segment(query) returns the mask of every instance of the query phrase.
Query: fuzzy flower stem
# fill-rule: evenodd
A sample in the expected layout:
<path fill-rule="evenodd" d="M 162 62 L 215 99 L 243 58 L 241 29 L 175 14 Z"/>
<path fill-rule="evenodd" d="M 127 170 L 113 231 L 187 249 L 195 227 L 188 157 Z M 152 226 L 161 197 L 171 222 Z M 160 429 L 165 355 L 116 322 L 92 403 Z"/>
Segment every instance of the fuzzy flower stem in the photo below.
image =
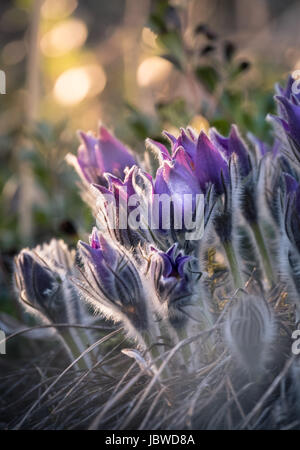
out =
<path fill-rule="evenodd" d="M 234 283 L 235 288 L 238 289 L 243 287 L 244 285 L 243 278 L 241 274 L 238 262 L 235 251 L 233 245 L 230 241 L 224 241 L 223 245 L 226 255 L 231 271 Z"/>
<path fill-rule="evenodd" d="M 163 360 L 159 349 L 158 346 L 153 343 L 152 335 L 148 332 L 146 331 L 142 333 L 142 338 L 147 349 L 153 361 L 155 360 L 155 362 L 153 365 L 155 372 L 159 370 L 160 366 L 163 364 Z M 168 366 L 166 366 L 162 372 L 160 376 L 161 381 L 168 378 L 170 376 L 168 368 Z"/>
<path fill-rule="evenodd" d="M 264 269 L 266 275 L 271 286 L 272 285 L 274 284 L 274 276 L 272 267 L 269 256 L 262 233 L 261 229 L 258 223 L 252 223 L 250 224 L 256 243 L 258 248 L 262 259 L 262 262 Z"/>
<path fill-rule="evenodd" d="M 182 347 L 182 353 L 185 365 L 188 369 L 189 366 L 189 362 L 191 357 L 191 351 L 190 346 L 191 345 L 187 344 Z M 185 327 L 182 327 L 176 330 L 179 340 L 179 342 L 187 338 L 188 338 L 188 336 L 187 331 Z"/>

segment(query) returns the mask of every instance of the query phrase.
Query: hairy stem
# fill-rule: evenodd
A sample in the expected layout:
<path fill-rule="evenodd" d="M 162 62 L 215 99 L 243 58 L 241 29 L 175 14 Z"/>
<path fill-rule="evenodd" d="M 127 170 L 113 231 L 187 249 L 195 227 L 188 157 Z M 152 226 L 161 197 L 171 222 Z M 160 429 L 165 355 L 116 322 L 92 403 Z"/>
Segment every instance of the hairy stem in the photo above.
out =
<path fill-rule="evenodd" d="M 232 243 L 228 241 L 224 242 L 223 241 L 223 245 L 226 255 L 231 271 L 235 288 L 238 289 L 243 287 L 244 285 L 243 278 L 241 274 L 240 269 L 236 255 L 234 248 Z"/>
<path fill-rule="evenodd" d="M 187 344 L 182 347 L 182 352 L 184 363 L 187 369 L 189 367 L 189 363 L 192 353 L 191 354 L 190 344 Z M 188 336 L 187 331 L 185 327 L 180 327 L 182 328 L 176 329 L 176 331 L 180 342 L 189 337 Z"/>
<path fill-rule="evenodd" d="M 265 243 L 261 229 L 258 223 L 256 223 L 252 222 L 250 225 L 261 257 L 264 270 L 270 284 L 271 285 L 275 284 L 274 283 L 274 276 L 272 267 L 267 249 Z"/>

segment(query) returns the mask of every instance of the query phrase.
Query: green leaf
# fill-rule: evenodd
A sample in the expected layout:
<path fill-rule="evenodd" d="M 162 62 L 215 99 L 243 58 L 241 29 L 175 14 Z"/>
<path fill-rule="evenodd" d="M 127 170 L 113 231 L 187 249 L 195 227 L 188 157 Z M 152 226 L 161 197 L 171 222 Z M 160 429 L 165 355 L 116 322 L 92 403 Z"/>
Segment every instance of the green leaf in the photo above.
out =
<path fill-rule="evenodd" d="M 180 71 L 182 71 L 182 66 L 179 60 L 174 56 L 169 54 L 164 54 L 166 55 L 161 55 L 161 58 L 165 59 L 170 62 L 174 65 L 174 67 Z"/>
<path fill-rule="evenodd" d="M 182 64 L 184 52 L 181 38 L 178 32 L 176 31 L 169 31 L 171 32 L 164 33 L 158 36 L 156 40 L 157 44 L 165 51 L 167 50 L 167 54 L 176 59 L 180 64 L 181 65 Z"/>
<path fill-rule="evenodd" d="M 198 66 L 196 69 L 195 73 L 197 77 L 199 80 L 209 92 L 214 92 L 214 91 L 219 80 L 219 75 L 217 71 L 211 66 Z"/>
<path fill-rule="evenodd" d="M 210 122 L 211 126 L 216 128 L 220 134 L 227 136 L 230 130 L 230 124 L 227 120 L 220 118 L 221 119 L 216 119 Z"/>
<path fill-rule="evenodd" d="M 162 103 L 156 104 L 156 109 L 158 114 L 161 121 L 165 123 L 169 123 L 176 127 L 186 126 L 190 119 L 190 117 L 187 112 L 186 104 L 184 100 L 179 98 L 169 103 Z"/>

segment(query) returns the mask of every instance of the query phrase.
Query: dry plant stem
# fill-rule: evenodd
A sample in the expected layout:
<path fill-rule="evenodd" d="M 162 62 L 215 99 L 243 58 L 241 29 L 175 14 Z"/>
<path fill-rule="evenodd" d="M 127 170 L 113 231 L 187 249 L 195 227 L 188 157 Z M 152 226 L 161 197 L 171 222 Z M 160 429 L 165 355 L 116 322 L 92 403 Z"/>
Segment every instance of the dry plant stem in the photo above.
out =
<path fill-rule="evenodd" d="M 265 402 L 268 398 L 274 391 L 288 371 L 295 359 L 295 356 L 292 356 L 286 363 L 282 370 L 275 378 L 272 383 L 261 398 L 256 404 L 254 408 L 252 410 L 245 418 L 240 427 L 242 429 L 246 427 L 252 419 L 259 411 L 262 407 Z"/>
<path fill-rule="evenodd" d="M 52 414 L 57 413 L 55 412 L 59 412 L 63 409 L 60 410 L 61 406 L 65 401 L 78 386 L 85 380 L 94 369 L 98 368 L 102 365 L 104 364 L 107 359 L 108 356 L 112 354 L 115 350 L 123 344 L 125 340 L 125 338 L 119 343 L 103 357 L 98 361 L 86 372 L 80 377 L 77 381 L 68 391 L 65 395 L 64 397 L 54 409 L 53 411 L 52 409 Z"/>
<path fill-rule="evenodd" d="M 170 326 L 166 321 L 156 322 L 156 335 L 161 337 L 162 342 L 164 345 L 159 346 L 159 352 L 162 354 L 169 350 L 170 346 L 174 346 L 174 343 L 172 338 L 172 334 L 170 328 Z M 169 367 L 166 367 L 165 372 L 167 376 L 171 376 L 170 375 Z"/>
<path fill-rule="evenodd" d="M 177 330 L 176 329 L 172 327 L 168 321 L 162 321 L 160 324 L 160 328 L 162 332 L 162 334 L 166 337 L 169 344 L 168 346 L 164 346 L 165 350 L 164 354 L 165 353 L 167 352 L 176 345 L 179 341 L 183 339 L 179 337 Z M 177 352 L 179 353 L 174 356 L 175 365 L 180 368 L 183 365 L 185 365 L 185 360 L 183 356 L 183 352 Z M 164 371 L 169 377 L 170 375 L 170 371 L 168 366 L 167 365 Z M 186 335 L 184 338 L 188 337 Z"/>
<path fill-rule="evenodd" d="M 274 276 L 272 267 L 269 256 L 268 251 L 266 247 L 265 242 L 259 223 L 251 223 L 250 226 L 252 230 L 255 239 L 260 255 L 262 259 L 262 262 L 266 277 L 267 277 L 270 285 L 272 286 L 274 283 Z"/>
<path fill-rule="evenodd" d="M 97 341 L 91 346 L 87 349 L 77 358 L 64 370 L 61 373 L 54 381 L 42 394 L 33 404 L 22 418 L 13 429 L 20 429 L 24 423 L 38 405 L 40 405 L 41 400 L 46 397 L 51 390 L 63 377 L 70 369 L 72 369 L 83 356 L 95 348 L 108 340 L 125 329 L 121 327 Z"/>
<path fill-rule="evenodd" d="M 68 348 L 70 353 L 73 357 L 72 360 L 76 359 L 82 352 L 79 347 L 70 330 L 66 330 L 60 334 L 65 344 Z M 89 369 L 89 365 L 87 361 L 87 358 L 83 358 L 78 361 L 77 366 L 80 369 L 85 370 Z"/>
<path fill-rule="evenodd" d="M 206 330 L 212 328 L 214 324 L 211 313 L 209 309 L 209 305 L 202 300 L 204 293 L 202 293 L 201 297 L 198 302 L 199 306 L 203 312 L 201 312 L 199 319 L 202 323 L 198 325 L 197 329 L 201 332 Z M 210 335 L 206 340 L 203 345 L 209 358 L 210 358 L 213 353 L 215 343 L 213 335 Z M 195 342 L 191 342 L 191 349 L 193 355 L 199 353 L 199 345 Z"/>
<path fill-rule="evenodd" d="M 145 346 L 147 350 L 150 355 L 155 372 L 157 372 L 163 361 L 161 355 L 160 351 L 156 342 L 153 342 L 152 336 L 147 332 L 143 332 L 142 336 Z M 168 378 L 168 375 L 167 370 L 164 370 L 161 375 L 160 379 Z"/>
<path fill-rule="evenodd" d="M 226 241 L 228 242 L 223 242 L 223 245 L 229 265 L 230 267 L 233 280 L 235 289 L 239 289 L 243 287 L 244 285 L 243 279 L 240 270 L 238 262 L 234 248 L 232 242 Z"/>
<path fill-rule="evenodd" d="M 131 412 L 128 416 L 124 424 L 122 425 L 124 429 L 130 422 L 132 418 L 136 415 L 143 404 L 145 400 L 155 384 L 158 380 L 165 367 L 167 366 L 169 362 L 174 356 L 186 343 L 190 343 L 194 339 L 200 338 L 200 334 L 193 338 L 189 338 L 182 341 L 176 344 L 174 348 L 169 352 L 161 366 L 159 368 L 156 374 L 152 378 L 146 389 L 144 390 L 143 394 Z"/>
<path fill-rule="evenodd" d="M 89 334 L 87 329 L 72 329 L 71 327 L 70 332 L 72 336 L 73 336 L 75 341 L 78 342 L 78 346 L 80 350 L 80 353 L 90 346 L 93 342 L 90 335 Z M 91 351 L 90 354 L 86 355 L 85 360 L 89 369 L 91 368 L 93 364 L 97 361 L 97 355 L 93 352 L 95 351 Z"/>

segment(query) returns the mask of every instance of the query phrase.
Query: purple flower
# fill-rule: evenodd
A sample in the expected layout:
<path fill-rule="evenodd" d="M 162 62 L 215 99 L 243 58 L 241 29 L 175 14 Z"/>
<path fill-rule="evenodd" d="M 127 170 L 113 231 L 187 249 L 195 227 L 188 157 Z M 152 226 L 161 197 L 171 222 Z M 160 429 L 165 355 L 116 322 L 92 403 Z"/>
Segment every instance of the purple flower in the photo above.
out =
<path fill-rule="evenodd" d="M 166 171 L 166 164 L 174 161 L 174 172 L 179 180 L 175 185 L 179 186 L 182 180 L 186 180 L 185 192 L 189 189 L 189 193 L 200 192 L 205 193 L 209 184 L 213 184 L 217 194 L 222 194 L 224 191 L 224 184 L 228 183 L 229 177 L 228 162 L 225 157 L 211 141 L 204 132 L 200 132 L 198 138 L 192 129 L 188 128 L 187 130 L 181 129 L 180 135 L 177 139 L 169 133 L 164 133 L 170 140 L 172 148 L 172 153 L 170 156 L 167 149 L 162 144 L 149 140 L 146 142 L 151 148 L 157 154 L 162 165 L 158 172 L 158 183 L 160 183 L 160 179 L 164 170 Z M 172 171 L 167 169 L 167 173 Z M 174 192 L 174 183 L 172 189 Z"/>
<path fill-rule="evenodd" d="M 284 225 L 285 231 L 289 239 L 293 246 L 297 248 L 297 249 L 300 254 L 300 185 L 298 181 L 292 176 L 290 174 L 284 173 L 285 187 L 285 196 L 283 200 L 283 207 Z"/>
<path fill-rule="evenodd" d="M 197 142 L 197 151 L 195 161 L 195 171 L 201 187 L 204 190 L 209 183 L 213 184 L 217 193 L 221 195 L 224 191 L 224 183 L 229 182 L 229 170 L 227 161 L 209 139 L 204 132 L 201 132 Z"/>
<path fill-rule="evenodd" d="M 117 321 L 121 321 L 129 326 L 133 326 L 137 330 L 147 329 L 148 321 L 147 304 L 146 304 L 144 291 L 140 276 L 133 260 L 130 255 L 117 245 L 109 242 L 95 227 L 90 237 L 90 244 L 80 241 L 78 244 L 78 255 L 83 265 L 77 278 L 73 277 L 73 282 L 84 297 L 88 301 L 101 311 L 104 316 Z"/>
<path fill-rule="evenodd" d="M 280 144 L 279 140 L 275 138 L 273 143 L 272 146 L 267 143 L 263 141 L 253 134 L 249 132 L 247 136 L 249 140 L 253 145 L 257 151 L 258 159 L 260 159 L 263 157 L 268 154 L 274 159 L 279 155 Z"/>
<path fill-rule="evenodd" d="M 285 97 L 281 96 L 277 96 L 276 99 L 282 107 L 282 116 L 278 119 L 281 124 L 284 131 L 295 143 L 300 148 L 300 104 L 295 103 L 295 97 L 292 97 L 292 100 L 290 100 Z"/>
<path fill-rule="evenodd" d="M 158 252 L 163 261 L 163 270 L 162 275 L 165 279 L 173 277 L 177 279 L 184 279 L 186 276 L 184 270 L 186 263 L 192 258 L 186 255 L 182 255 L 182 252 L 178 252 L 176 255 L 177 249 L 176 243 L 165 253 Z"/>
<path fill-rule="evenodd" d="M 249 151 L 245 143 L 241 137 L 237 128 L 235 125 L 232 125 L 230 133 L 227 138 L 220 135 L 215 129 L 211 129 L 210 136 L 214 143 L 225 156 L 229 160 L 234 153 L 237 157 L 241 175 L 243 176 L 247 176 L 251 170 L 251 165 Z"/>
<path fill-rule="evenodd" d="M 79 135 L 82 142 L 78 149 L 77 157 L 70 154 L 67 155 L 67 160 L 75 169 L 84 183 L 106 184 L 104 173 L 108 172 L 118 177 L 122 177 L 126 167 L 132 167 L 136 161 L 131 151 L 107 130 L 104 126 L 100 125 L 98 137 L 96 137 L 89 133 L 79 132 Z"/>
<path fill-rule="evenodd" d="M 175 328 L 179 328 L 185 325 L 188 317 L 188 307 L 192 305 L 194 296 L 193 289 L 195 285 L 192 275 L 188 268 L 191 263 L 195 262 L 191 256 L 185 255 L 180 251 L 178 251 L 178 244 L 174 244 L 167 252 L 161 252 L 152 247 L 151 264 L 151 274 L 154 281 L 155 290 L 162 305 L 165 309 L 165 314 L 170 322 Z"/>
<path fill-rule="evenodd" d="M 298 81 L 289 76 L 286 87 L 276 86 L 277 95 L 274 97 L 277 102 L 277 115 L 269 115 L 268 117 L 275 129 L 276 134 L 281 144 L 281 153 L 290 155 L 299 162 L 300 160 L 300 93 L 296 92 L 299 90 Z M 297 90 L 293 89 L 293 83 L 297 83 Z"/>
<path fill-rule="evenodd" d="M 106 187 L 94 183 L 94 187 L 104 194 L 109 194 L 113 195 L 118 205 L 120 197 L 127 202 L 132 195 L 136 195 L 140 194 L 143 186 L 147 182 L 148 191 L 150 185 L 150 190 L 153 194 L 153 189 L 152 176 L 149 174 L 141 170 L 138 166 L 134 165 L 129 169 L 125 169 L 125 173 L 124 180 L 120 178 L 109 173 L 105 173 Z"/>
<path fill-rule="evenodd" d="M 283 173 L 285 181 L 286 191 L 288 195 L 290 194 L 297 193 L 299 189 L 299 184 L 295 178 L 291 175 L 287 173 Z"/>
<path fill-rule="evenodd" d="M 106 230 L 107 226 L 112 237 L 127 247 L 132 247 L 135 242 L 144 238 L 137 236 L 136 228 L 145 230 L 145 222 L 150 223 L 149 220 L 154 190 L 152 179 L 151 175 L 143 171 L 137 166 L 134 166 L 130 169 L 126 169 L 124 180 L 110 174 L 104 174 L 107 181 L 107 187 L 93 184 L 96 193 L 95 200 L 97 204 L 96 215 Z M 104 222 L 99 219 L 104 216 Z M 134 217 L 130 220 L 131 212 Z M 111 213 L 113 208 L 114 214 Z"/>
<path fill-rule="evenodd" d="M 77 313 L 81 309 L 73 295 L 71 288 L 66 277 L 67 272 L 70 272 L 74 261 L 75 254 L 69 251 L 63 241 L 52 239 L 50 243 L 38 246 L 32 250 L 28 249 L 23 249 L 15 259 L 15 286 L 18 293 L 21 304 L 31 312 L 33 312 L 44 321 L 57 323 L 62 322 L 71 322 L 78 318 Z"/>
<path fill-rule="evenodd" d="M 171 161 L 164 161 L 161 167 L 157 170 L 154 188 L 154 193 L 159 195 L 166 194 L 172 197 L 174 217 L 176 222 L 183 224 L 184 216 L 184 208 L 190 208 L 195 209 L 196 201 L 196 194 L 201 194 L 202 192 L 198 181 L 192 168 L 192 162 L 189 156 L 185 152 L 183 148 L 179 147 L 176 151 Z M 189 193 L 190 197 L 184 195 Z M 160 216 L 162 215 L 162 211 L 160 211 Z M 160 229 L 162 224 L 160 222 Z"/>
<path fill-rule="evenodd" d="M 290 99 L 293 97 L 298 100 L 300 100 L 300 93 L 297 93 L 294 89 L 294 93 L 293 90 L 293 86 L 295 82 L 296 81 L 298 85 L 298 83 L 293 77 L 294 76 L 289 75 L 288 78 L 287 82 L 285 87 L 283 87 L 279 84 L 277 84 L 275 88 L 276 88 L 277 95 L 282 96 L 288 99 Z M 297 87 L 298 91 L 299 89 L 297 85 Z"/>

